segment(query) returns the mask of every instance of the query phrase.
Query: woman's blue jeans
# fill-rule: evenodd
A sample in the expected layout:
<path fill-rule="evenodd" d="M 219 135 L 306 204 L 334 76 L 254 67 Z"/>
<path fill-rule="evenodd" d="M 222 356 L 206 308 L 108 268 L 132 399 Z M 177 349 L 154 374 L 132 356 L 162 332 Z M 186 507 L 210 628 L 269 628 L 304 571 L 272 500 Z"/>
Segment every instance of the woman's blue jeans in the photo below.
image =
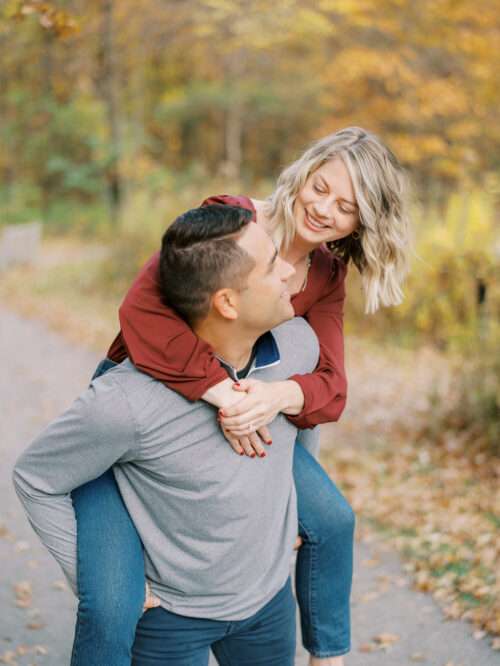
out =
<path fill-rule="evenodd" d="M 130 666 L 136 626 L 142 615 L 145 589 L 144 564 L 142 544 L 121 497 L 112 470 L 108 471 L 100 477 L 74 490 L 72 496 L 77 525 L 79 603 L 71 666 Z M 350 648 L 350 596 L 352 577 L 354 517 L 352 509 L 321 466 L 300 444 L 295 444 L 293 471 L 298 500 L 299 530 L 303 543 L 298 552 L 296 570 L 296 593 L 299 606 L 304 648 L 315 656 L 324 657 L 346 654 Z M 96 372 L 96 377 L 112 367 L 112 362 L 102 362 Z"/>

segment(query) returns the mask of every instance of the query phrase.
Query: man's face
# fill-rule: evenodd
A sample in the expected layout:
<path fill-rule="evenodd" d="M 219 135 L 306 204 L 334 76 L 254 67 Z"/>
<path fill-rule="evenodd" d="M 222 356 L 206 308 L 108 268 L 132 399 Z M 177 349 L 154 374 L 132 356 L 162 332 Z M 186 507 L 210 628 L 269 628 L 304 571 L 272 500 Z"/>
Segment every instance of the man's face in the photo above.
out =
<path fill-rule="evenodd" d="M 238 321 L 246 327 L 262 333 L 293 317 L 294 313 L 288 289 L 288 281 L 295 272 L 293 266 L 279 257 L 277 250 L 268 234 L 258 224 L 250 223 L 237 243 L 255 260 L 255 266 L 248 276 L 245 288 L 238 292 Z"/>

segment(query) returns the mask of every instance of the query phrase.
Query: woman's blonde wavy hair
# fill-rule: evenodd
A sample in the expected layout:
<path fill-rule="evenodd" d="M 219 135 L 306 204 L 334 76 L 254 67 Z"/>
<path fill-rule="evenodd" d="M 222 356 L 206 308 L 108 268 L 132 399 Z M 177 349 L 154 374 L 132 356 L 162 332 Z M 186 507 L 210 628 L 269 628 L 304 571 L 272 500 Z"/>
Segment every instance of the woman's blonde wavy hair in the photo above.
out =
<path fill-rule="evenodd" d="M 326 162 L 338 156 L 342 159 L 350 175 L 359 210 L 360 225 L 356 233 L 328 244 L 332 253 L 348 263 L 351 259 L 361 273 L 367 313 L 374 313 L 382 304 L 386 306 L 400 304 L 403 298 L 402 283 L 407 272 L 410 247 L 410 226 L 407 211 L 407 183 L 404 171 L 395 156 L 376 135 L 358 127 L 348 127 L 323 138 L 310 146 L 299 159 L 294 162 L 280 174 L 275 191 L 268 199 L 267 209 L 275 242 L 286 251 L 297 232 L 293 209 L 296 197 L 310 175 Z"/>

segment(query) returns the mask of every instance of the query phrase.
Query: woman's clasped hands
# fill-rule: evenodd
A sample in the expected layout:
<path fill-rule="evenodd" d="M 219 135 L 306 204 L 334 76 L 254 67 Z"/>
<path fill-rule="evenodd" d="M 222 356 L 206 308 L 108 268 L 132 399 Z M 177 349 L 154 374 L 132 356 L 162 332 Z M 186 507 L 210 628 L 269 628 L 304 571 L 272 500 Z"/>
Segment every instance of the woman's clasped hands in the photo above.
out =
<path fill-rule="evenodd" d="M 272 444 L 272 437 L 267 426 L 274 420 L 280 411 L 290 413 L 300 410 L 301 399 L 296 400 L 297 404 L 294 410 L 291 404 L 293 394 L 302 389 L 293 381 L 267 382 L 254 379 L 244 379 L 232 384 L 232 389 L 243 395 L 242 399 L 219 410 L 218 415 L 219 422 L 226 438 L 236 453 L 253 457 L 257 456 L 262 458 L 266 456 L 265 446 Z"/>

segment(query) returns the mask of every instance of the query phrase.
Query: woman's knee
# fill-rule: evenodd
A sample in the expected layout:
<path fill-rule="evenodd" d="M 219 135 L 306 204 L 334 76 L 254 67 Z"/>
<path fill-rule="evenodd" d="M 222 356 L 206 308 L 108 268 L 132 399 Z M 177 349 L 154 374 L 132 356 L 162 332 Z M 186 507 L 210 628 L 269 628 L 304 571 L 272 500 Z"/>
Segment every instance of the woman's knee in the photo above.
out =
<path fill-rule="evenodd" d="M 296 445 L 294 459 L 294 476 L 298 500 L 299 520 L 304 536 L 310 540 L 324 540 L 334 537 L 345 539 L 352 539 L 355 523 L 355 517 L 351 506 L 319 463 L 306 451 L 300 445 Z"/>
<path fill-rule="evenodd" d="M 331 530 L 333 534 L 338 535 L 342 538 L 347 540 L 348 539 L 352 540 L 353 538 L 355 526 L 355 514 L 351 506 L 345 498 L 341 495 L 341 501 L 337 501 L 332 521 L 332 525 Z"/>
<path fill-rule="evenodd" d="M 301 536 L 310 542 L 321 543 L 331 540 L 348 544 L 353 541 L 355 522 L 355 515 L 353 509 L 344 497 L 339 492 L 333 485 L 332 492 L 327 496 L 323 492 L 323 501 L 317 503 L 310 515 L 299 515 L 299 519 Z"/>

